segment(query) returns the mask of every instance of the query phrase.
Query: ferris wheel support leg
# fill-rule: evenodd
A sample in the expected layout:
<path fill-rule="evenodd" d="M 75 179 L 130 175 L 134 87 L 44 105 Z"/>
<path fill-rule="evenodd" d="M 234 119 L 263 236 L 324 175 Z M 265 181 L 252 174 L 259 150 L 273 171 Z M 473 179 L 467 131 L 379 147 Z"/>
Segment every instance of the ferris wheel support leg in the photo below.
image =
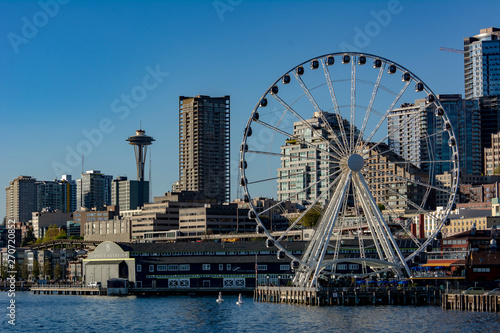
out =
<path fill-rule="evenodd" d="M 370 190 L 361 173 L 356 173 L 353 177 L 353 182 L 364 195 L 360 198 L 368 220 L 368 218 L 372 219 L 373 223 L 377 232 L 372 236 L 378 238 L 384 250 L 386 256 L 391 262 L 396 263 L 405 271 L 408 277 L 411 276 L 410 270 L 405 259 L 401 252 L 381 213 L 375 200 L 371 194 Z"/>
<path fill-rule="evenodd" d="M 297 286 L 305 286 L 312 287 L 316 285 L 318 276 L 322 269 L 321 264 L 323 260 L 336 222 L 343 205 L 344 199 L 349 187 L 351 178 L 351 172 L 347 172 L 341 176 L 342 178 L 335 190 L 333 195 L 314 235 L 306 250 L 305 255 L 301 260 L 307 264 L 304 270 L 298 273 L 294 280 L 294 284 Z"/>

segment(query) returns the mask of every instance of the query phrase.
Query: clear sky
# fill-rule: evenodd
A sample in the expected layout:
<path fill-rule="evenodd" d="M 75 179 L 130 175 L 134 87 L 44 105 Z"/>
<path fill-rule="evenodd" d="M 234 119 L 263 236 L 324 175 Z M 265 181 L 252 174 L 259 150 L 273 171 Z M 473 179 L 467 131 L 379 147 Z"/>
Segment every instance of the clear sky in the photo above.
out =
<path fill-rule="evenodd" d="M 178 100 L 180 95 L 231 96 L 231 162 L 236 165 L 244 127 L 255 105 L 270 84 L 295 65 L 319 55 L 349 50 L 376 54 L 399 63 L 417 75 L 436 93 L 463 93 L 463 56 L 457 53 L 439 51 L 440 46 L 463 49 L 463 38 L 478 34 L 480 29 L 493 26 L 499 27 L 500 1 L 427 1 L 265 1 L 233 0 L 207 1 L 95 1 L 61 0 L 21 1 L 0 1 L 0 136 L 2 143 L 0 165 L 0 183 L 4 187 L 18 175 L 29 175 L 41 180 L 60 178 L 63 173 L 78 178 L 82 168 L 80 154 L 85 153 L 85 170 L 97 169 L 107 174 L 135 179 L 136 173 L 133 149 L 125 140 L 137 130 L 141 120 L 143 129 L 157 140 L 152 147 L 152 170 L 153 196 L 169 191 L 178 177 Z M 0 217 L 5 216 L 5 190 L 0 192 Z M 233 172 L 231 191 L 234 198 L 237 188 L 237 172 Z"/>

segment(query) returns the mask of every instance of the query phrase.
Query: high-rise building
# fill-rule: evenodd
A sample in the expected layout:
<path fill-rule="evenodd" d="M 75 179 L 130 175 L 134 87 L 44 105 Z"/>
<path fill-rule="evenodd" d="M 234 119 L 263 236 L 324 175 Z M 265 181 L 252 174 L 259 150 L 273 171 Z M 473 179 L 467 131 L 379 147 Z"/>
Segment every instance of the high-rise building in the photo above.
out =
<path fill-rule="evenodd" d="M 62 189 L 57 180 L 53 181 L 37 181 L 37 207 L 36 211 L 41 212 L 44 208 L 52 210 L 61 210 L 62 202 Z"/>
<path fill-rule="evenodd" d="M 491 148 L 491 138 L 493 134 L 500 132 L 500 104 L 499 102 L 500 96 L 486 96 L 478 98 L 481 117 L 481 140 L 482 148 Z"/>
<path fill-rule="evenodd" d="M 97 170 L 91 170 L 81 175 L 81 179 L 77 179 L 77 209 L 86 208 L 88 209 L 95 208 L 99 209 L 111 204 L 111 189 L 112 175 L 105 175 Z"/>
<path fill-rule="evenodd" d="M 111 188 L 111 205 L 115 205 L 118 206 L 120 211 L 134 210 L 142 206 L 146 203 L 148 203 L 149 191 L 149 181 L 132 180 L 128 180 L 127 177 L 118 177 L 112 181 Z"/>
<path fill-rule="evenodd" d="M 19 176 L 9 183 L 9 185 L 6 189 L 6 216 L 7 220 L 12 220 L 16 222 L 28 222 L 32 216 L 32 212 L 37 212 L 37 192 L 36 179 L 29 176 Z"/>
<path fill-rule="evenodd" d="M 486 96 L 500 95 L 500 29 L 492 27 L 491 28 L 481 29 L 479 34 L 473 37 L 464 38 L 464 63 L 465 85 L 465 98 L 468 99 Z"/>
<path fill-rule="evenodd" d="M 229 202 L 230 198 L 230 96 L 212 97 L 199 95 L 194 97 L 188 97 L 180 96 L 179 101 L 179 181 L 176 189 L 182 191 L 200 191 L 208 198 L 214 198 L 221 202 Z"/>
<path fill-rule="evenodd" d="M 491 148 L 484 148 L 484 174 L 489 175 L 498 174 L 498 168 L 500 165 L 500 132 L 491 136 Z"/>
<path fill-rule="evenodd" d="M 315 112 L 312 118 L 306 120 L 307 123 L 299 121 L 294 123 L 293 138 L 286 140 L 285 145 L 281 147 L 281 166 L 278 170 L 278 192 L 277 190 L 278 201 L 289 200 L 296 203 L 307 202 L 311 202 L 319 198 L 319 202 L 324 203 L 328 196 L 322 194 L 330 188 L 330 184 L 335 178 L 328 176 L 333 173 L 338 163 L 332 156 L 334 156 L 334 150 L 321 137 L 333 140 L 334 135 L 340 136 L 340 129 L 336 114 L 325 112 Z M 344 129 L 350 126 L 348 121 L 344 119 Z M 359 134 L 359 130 L 355 128 L 355 139 Z M 349 133 L 346 133 L 349 141 Z M 333 135 L 331 131 L 335 131 Z M 308 144 L 304 144 L 303 140 Z"/>
<path fill-rule="evenodd" d="M 448 144 L 449 134 L 438 129 L 443 127 L 442 118 L 435 116 L 435 104 L 428 105 L 425 99 L 417 99 L 414 104 L 404 104 L 399 108 L 392 110 L 388 118 L 389 145 L 394 152 L 406 160 L 415 161 L 414 165 L 428 172 L 429 163 L 421 163 L 417 161 L 450 161 L 449 163 L 435 163 L 434 174 L 442 174 L 451 171 L 453 165 L 451 161 L 450 151 Z M 455 134 L 460 158 L 460 167 L 465 174 L 479 175 L 482 173 L 481 156 L 481 139 L 480 135 L 481 121 L 478 100 L 465 100 L 458 94 L 437 95 L 447 114 Z M 430 145 L 432 146 L 431 150 L 436 154 L 428 157 Z"/>
<path fill-rule="evenodd" d="M 76 181 L 72 179 L 72 175 L 62 175 L 61 180 L 58 181 L 61 187 L 61 194 L 63 198 L 62 202 L 63 206 L 61 210 L 64 212 L 73 212 L 77 209 L 76 186 Z"/>
<path fill-rule="evenodd" d="M 71 179 L 71 175 L 63 175 L 62 180 L 46 181 L 37 181 L 37 211 L 40 212 L 45 208 L 55 210 L 59 210 L 66 213 L 76 211 L 76 182 Z"/>

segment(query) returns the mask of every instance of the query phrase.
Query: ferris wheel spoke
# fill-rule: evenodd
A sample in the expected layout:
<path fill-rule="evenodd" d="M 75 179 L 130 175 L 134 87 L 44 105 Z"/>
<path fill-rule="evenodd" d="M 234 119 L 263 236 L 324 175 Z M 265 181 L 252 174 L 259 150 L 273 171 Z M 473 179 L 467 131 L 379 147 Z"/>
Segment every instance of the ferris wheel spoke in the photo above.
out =
<path fill-rule="evenodd" d="M 390 173 L 379 170 L 371 170 L 382 175 L 395 178 L 395 179 L 408 182 L 409 183 L 413 183 L 421 186 L 430 188 L 439 191 L 452 195 L 454 192 L 447 189 L 436 186 L 429 183 L 420 182 L 420 181 L 413 179 L 400 176 Z"/>
<path fill-rule="evenodd" d="M 290 195 L 277 204 L 274 206 L 276 206 L 282 203 L 291 199 L 301 193 L 309 189 L 334 176 L 340 173 L 341 171 L 339 170 L 329 175 L 323 176 L 325 177 L 320 177 L 320 179 L 310 185 L 302 190 L 294 192 Z M 275 207 L 273 206 L 272 206 L 267 209 L 262 211 L 260 214 L 262 214 Z M 335 185 L 337 181 L 338 176 L 332 183 L 331 186 Z M 318 200 L 319 201 L 323 195 L 326 195 L 326 193 L 323 193 Z"/>
<path fill-rule="evenodd" d="M 382 184 L 383 187 L 389 192 L 390 192 L 399 197 L 399 199 L 403 200 L 416 209 L 417 209 L 417 213 L 422 214 L 426 214 L 429 212 L 420 206 L 422 205 L 419 205 L 413 201 L 407 198 L 409 197 L 405 196 L 395 190 L 384 184 Z"/>
<path fill-rule="evenodd" d="M 330 141 L 323 137 L 319 131 L 315 128 L 305 119 L 299 114 L 290 106 L 277 95 L 273 94 L 271 95 L 291 113 L 304 124 L 334 151 L 339 155 L 343 155 L 334 145 L 332 145 Z M 339 147 L 342 148 L 334 132 L 326 118 L 324 116 L 323 111 L 320 111 L 321 118 L 325 123 L 331 129 L 331 133 L 333 138 Z"/>
<path fill-rule="evenodd" d="M 403 126 L 408 124 L 409 123 L 417 117 L 418 117 L 418 113 L 414 113 L 416 114 L 411 117 L 410 117 L 407 119 L 399 126 L 392 131 L 387 134 L 383 139 L 379 140 L 379 142 L 372 146 L 368 151 L 368 152 L 379 146 L 380 144 L 385 142 L 389 137 L 395 133 L 397 133 Z M 367 145 L 367 143 L 365 143 L 362 149 L 363 150 Z M 372 133 L 371 136 L 372 138 L 374 133 Z M 371 137 L 370 139 L 367 140 L 371 140 Z"/>
<path fill-rule="evenodd" d="M 385 252 L 385 255 L 388 259 L 388 261 L 398 265 L 405 269 L 405 270 L 409 277 L 411 274 L 409 268 L 406 263 L 405 259 L 400 250 L 385 221 L 382 216 L 380 211 L 368 187 L 368 186 L 361 173 L 356 173 L 353 178 L 355 184 L 359 193 L 364 193 L 360 196 L 361 202 L 364 206 L 372 206 L 370 207 L 363 207 L 365 213 L 368 213 L 367 220 L 371 217 L 373 218 L 373 224 L 376 225 L 375 230 L 379 230 L 380 237 L 379 239 Z"/>
<path fill-rule="evenodd" d="M 345 199 L 346 190 L 348 189 L 351 179 L 351 172 L 345 172 L 339 177 L 341 179 L 324 214 L 319 223 L 318 228 L 314 234 L 311 241 L 302 258 L 304 262 L 308 263 L 310 268 L 308 272 L 298 278 L 310 280 L 309 287 L 316 286 L 318 276 L 322 268 L 321 263 L 326 253 L 331 235 L 339 214 L 342 204 Z"/>
<path fill-rule="evenodd" d="M 334 155 L 330 152 L 314 144 L 309 142 L 306 140 L 295 135 L 282 130 L 272 125 L 262 121 L 258 120 L 254 120 L 254 122 L 258 123 L 286 137 L 297 141 L 302 144 L 306 145 L 309 147 L 325 153 L 329 155 L 334 158 L 339 158 L 339 156 L 338 155 Z"/>
<path fill-rule="evenodd" d="M 374 102 L 376 97 L 384 71 L 385 67 L 385 63 L 383 63 L 383 64 L 380 68 L 376 82 L 374 86 L 372 94 L 370 100 L 363 122 L 358 139 L 356 145 L 356 147 L 360 144 L 364 134 L 368 121 L 369 118 L 372 111 Z"/>
<path fill-rule="evenodd" d="M 348 146 L 347 137 L 345 130 L 342 116 L 341 116 L 335 92 L 330 75 L 329 69 L 325 63 L 324 59 L 321 60 L 325 76 L 329 90 L 331 100 L 332 100 L 333 105 L 338 124 L 345 149 L 347 149 Z"/>
<path fill-rule="evenodd" d="M 246 151 L 247 154 L 254 154 L 265 155 L 282 158 L 289 158 L 290 156 L 285 155 L 282 153 L 277 153 L 265 151 L 251 150 Z M 316 158 L 304 156 L 299 156 L 299 162 L 305 161 L 312 162 L 310 161 L 317 162 L 321 162 L 325 160 L 321 158 Z M 331 161 L 335 164 L 335 161 L 340 161 L 338 160 L 340 159 L 331 157 Z"/>
<path fill-rule="evenodd" d="M 299 215 L 296 219 L 283 234 L 277 241 L 281 241 L 302 219 L 305 214 L 321 200 L 327 194 L 329 190 L 335 186 L 339 181 L 341 177 L 337 177 L 330 185 L 328 189 L 328 191 L 325 191 L 319 195 L 305 211 Z M 290 196 L 288 199 L 292 198 L 294 196 Z M 280 203 L 282 203 L 287 200 L 284 200 Z"/>
<path fill-rule="evenodd" d="M 408 87 L 411 81 L 407 81 L 403 88 L 401 90 L 385 113 L 384 115 L 379 121 L 370 135 L 365 141 L 365 145 L 363 146 L 361 150 L 363 150 L 366 145 L 366 143 L 370 141 L 377 132 L 381 126 L 387 118 L 392 110 L 394 109 L 394 107 Z"/>
<path fill-rule="evenodd" d="M 377 162 L 369 164 L 371 165 L 388 165 L 392 164 L 399 165 L 405 165 L 410 164 L 414 165 L 418 163 L 423 164 L 433 164 L 446 163 L 453 162 L 453 160 L 404 160 L 406 161 L 382 162 Z M 375 155 L 370 156 L 372 157 L 377 156 L 377 155 L 381 155 L 382 156 L 384 154 L 379 154 Z M 387 151 L 385 152 L 389 152 L 391 151 Z"/>
<path fill-rule="evenodd" d="M 411 231 L 409 231 L 405 225 L 398 220 L 400 219 L 396 219 L 396 223 L 404 230 L 406 235 L 407 235 L 413 240 L 414 244 L 420 247 L 421 245 L 420 241 L 415 237 Z M 382 201 L 385 205 L 386 209 L 390 210 L 393 214 L 393 216 L 398 216 L 398 215 L 389 204 L 385 199 L 384 197 L 381 197 Z"/>
<path fill-rule="evenodd" d="M 349 151 L 354 154 L 354 133 L 355 119 L 356 97 L 356 56 L 353 56 L 351 63 L 351 94 L 350 117 L 350 136 Z"/>

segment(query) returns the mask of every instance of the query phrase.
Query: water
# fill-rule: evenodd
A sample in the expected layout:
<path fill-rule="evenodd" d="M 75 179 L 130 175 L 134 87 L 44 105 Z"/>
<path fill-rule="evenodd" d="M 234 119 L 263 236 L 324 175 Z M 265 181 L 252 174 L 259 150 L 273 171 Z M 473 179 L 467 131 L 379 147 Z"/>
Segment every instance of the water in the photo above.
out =
<path fill-rule="evenodd" d="M 221 304 L 216 303 L 216 296 L 190 297 L 186 296 L 138 297 L 134 296 L 124 297 L 44 295 L 35 295 L 25 292 L 16 292 L 16 327 L 7 324 L 7 308 L 9 299 L 7 293 L 0 292 L 0 332 L 42 332 L 46 331 L 69 332 L 128 332 L 132 331 L 159 332 L 268 332 L 272 331 L 285 332 L 500 332 L 500 315 L 495 313 L 468 312 L 444 310 L 438 307 L 388 306 L 366 306 L 354 307 L 332 306 L 319 307 L 299 305 L 260 303 L 253 302 L 252 297 L 243 297 L 245 304 L 236 306 L 237 296 L 231 295 L 222 295 L 225 301 Z"/>

